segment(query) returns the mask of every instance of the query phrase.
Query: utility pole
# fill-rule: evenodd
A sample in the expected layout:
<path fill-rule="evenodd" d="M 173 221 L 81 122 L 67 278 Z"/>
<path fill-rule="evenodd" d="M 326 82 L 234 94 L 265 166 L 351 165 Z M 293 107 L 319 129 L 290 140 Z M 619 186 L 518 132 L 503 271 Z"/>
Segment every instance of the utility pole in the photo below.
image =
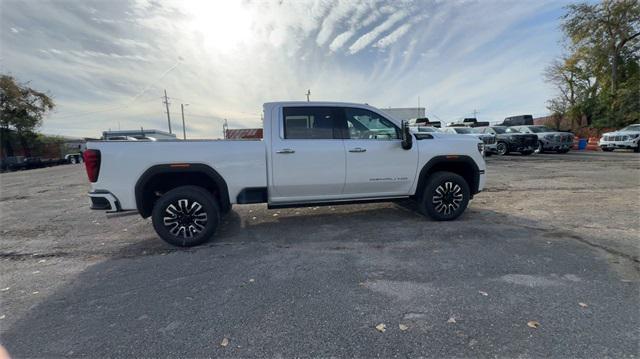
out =
<path fill-rule="evenodd" d="M 418 103 L 417 110 L 417 114 L 416 118 L 419 118 L 420 116 L 420 96 L 418 96 Z"/>
<path fill-rule="evenodd" d="M 184 111 L 184 107 L 190 105 L 188 104 L 181 104 L 182 121 L 183 127 L 183 139 L 186 140 L 186 133 L 185 124 Z"/>
<path fill-rule="evenodd" d="M 169 104 L 166 89 L 164 91 L 164 100 L 163 102 L 166 106 L 166 110 L 168 122 L 168 125 L 169 133 L 172 133 L 171 124 L 170 114 L 169 109 Z"/>
<path fill-rule="evenodd" d="M 477 115 L 478 111 L 474 109 L 473 112 L 474 118 L 477 118 Z"/>
<path fill-rule="evenodd" d="M 308 103 L 310 100 L 310 95 L 311 93 L 309 88 L 306 94 L 307 100 Z"/>
<path fill-rule="evenodd" d="M 224 119 L 223 128 L 223 138 L 226 139 L 227 139 L 227 132 L 228 126 L 227 119 Z"/>

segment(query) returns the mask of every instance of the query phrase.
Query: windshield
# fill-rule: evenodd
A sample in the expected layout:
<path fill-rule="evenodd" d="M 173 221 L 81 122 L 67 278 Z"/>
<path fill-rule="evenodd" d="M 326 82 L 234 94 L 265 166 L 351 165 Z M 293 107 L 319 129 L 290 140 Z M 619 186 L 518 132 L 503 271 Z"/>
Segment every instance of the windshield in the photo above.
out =
<path fill-rule="evenodd" d="M 497 127 L 492 127 L 492 128 L 496 133 L 500 134 L 504 134 L 507 128 L 505 127 L 501 127 L 495 126 Z"/>
<path fill-rule="evenodd" d="M 437 132 L 437 130 L 435 128 L 431 127 L 418 127 L 418 132 Z"/>
<path fill-rule="evenodd" d="M 519 131 L 514 128 L 510 127 L 508 128 L 506 128 L 505 132 L 508 133 L 520 133 Z"/>
<path fill-rule="evenodd" d="M 622 129 L 621 131 L 640 131 L 640 125 L 631 125 Z"/>
<path fill-rule="evenodd" d="M 472 129 L 470 128 L 466 128 L 456 127 L 458 128 L 454 128 L 454 131 L 459 134 L 468 134 L 473 133 Z"/>
<path fill-rule="evenodd" d="M 528 127 L 531 131 L 535 133 L 554 132 L 554 131 L 545 126 L 531 126 L 529 127 Z"/>

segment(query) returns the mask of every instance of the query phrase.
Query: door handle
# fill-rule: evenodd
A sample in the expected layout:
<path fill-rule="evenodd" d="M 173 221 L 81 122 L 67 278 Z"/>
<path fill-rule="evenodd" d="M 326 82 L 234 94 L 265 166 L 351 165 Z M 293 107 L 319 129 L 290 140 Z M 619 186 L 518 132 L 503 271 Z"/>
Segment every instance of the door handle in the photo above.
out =
<path fill-rule="evenodd" d="M 296 152 L 292 149 L 286 148 L 287 149 L 283 149 L 276 151 L 276 153 L 283 154 L 291 154 Z"/>
<path fill-rule="evenodd" d="M 349 152 L 356 153 L 366 152 L 366 149 L 365 148 L 357 147 L 355 148 L 353 148 L 349 150 Z"/>

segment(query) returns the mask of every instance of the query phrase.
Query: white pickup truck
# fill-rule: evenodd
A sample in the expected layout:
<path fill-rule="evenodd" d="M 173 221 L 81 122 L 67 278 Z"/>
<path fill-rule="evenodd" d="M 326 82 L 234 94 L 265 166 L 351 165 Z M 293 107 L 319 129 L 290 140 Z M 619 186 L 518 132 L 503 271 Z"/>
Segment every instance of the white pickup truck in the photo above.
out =
<path fill-rule="evenodd" d="M 411 133 L 407 123 L 395 120 L 376 108 L 360 104 L 325 102 L 273 102 L 264 104 L 264 136 L 262 141 L 231 140 L 109 141 L 89 141 L 83 157 L 91 185 L 91 208 L 110 212 L 136 210 L 144 218 L 151 216 L 156 233 L 168 243 L 179 246 L 191 246 L 203 243 L 213 236 L 222 216 L 235 204 L 267 203 L 269 208 L 275 208 L 375 201 L 387 201 L 410 198 L 415 199 L 421 212 L 437 220 L 453 220 L 462 214 L 471 198 L 483 188 L 485 181 L 485 163 L 481 153 L 483 145 L 476 137 L 447 135 L 436 133 Z"/>

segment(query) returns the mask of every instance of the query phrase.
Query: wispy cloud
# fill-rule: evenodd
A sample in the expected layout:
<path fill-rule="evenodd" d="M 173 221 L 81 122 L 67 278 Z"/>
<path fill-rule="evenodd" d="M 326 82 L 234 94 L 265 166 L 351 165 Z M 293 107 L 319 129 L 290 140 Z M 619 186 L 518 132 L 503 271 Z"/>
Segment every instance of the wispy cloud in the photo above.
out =
<path fill-rule="evenodd" d="M 382 23 L 369 32 L 366 33 L 357 39 L 349 48 L 350 53 L 354 54 L 362 50 L 373 42 L 377 38 L 383 33 L 388 30 L 394 25 L 401 20 L 407 16 L 407 12 L 400 10 L 390 16 Z"/>
<path fill-rule="evenodd" d="M 411 106 L 420 97 L 428 112 L 443 118 L 455 119 L 477 108 L 483 116 L 504 116 L 514 112 L 544 113 L 545 99 L 553 93 L 541 80 L 542 67 L 559 52 L 557 22 L 562 5 L 556 2 L 452 1 L 420 1 L 334 0 L 275 2 L 248 2 L 192 0 L 50 1 L 3 2 L 0 14 L 1 71 L 13 75 L 37 88 L 50 91 L 58 105 L 56 111 L 44 121 L 43 132 L 93 137 L 106 128 L 166 127 L 166 116 L 160 97 L 166 88 L 170 97 L 172 115 L 178 115 L 179 103 L 189 103 L 186 114 L 190 136 L 217 137 L 225 117 L 234 127 L 260 126 L 261 103 L 266 101 L 303 99 L 307 89 L 311 89 L 312 99 L 365 102 L 381 106 Z"/>

